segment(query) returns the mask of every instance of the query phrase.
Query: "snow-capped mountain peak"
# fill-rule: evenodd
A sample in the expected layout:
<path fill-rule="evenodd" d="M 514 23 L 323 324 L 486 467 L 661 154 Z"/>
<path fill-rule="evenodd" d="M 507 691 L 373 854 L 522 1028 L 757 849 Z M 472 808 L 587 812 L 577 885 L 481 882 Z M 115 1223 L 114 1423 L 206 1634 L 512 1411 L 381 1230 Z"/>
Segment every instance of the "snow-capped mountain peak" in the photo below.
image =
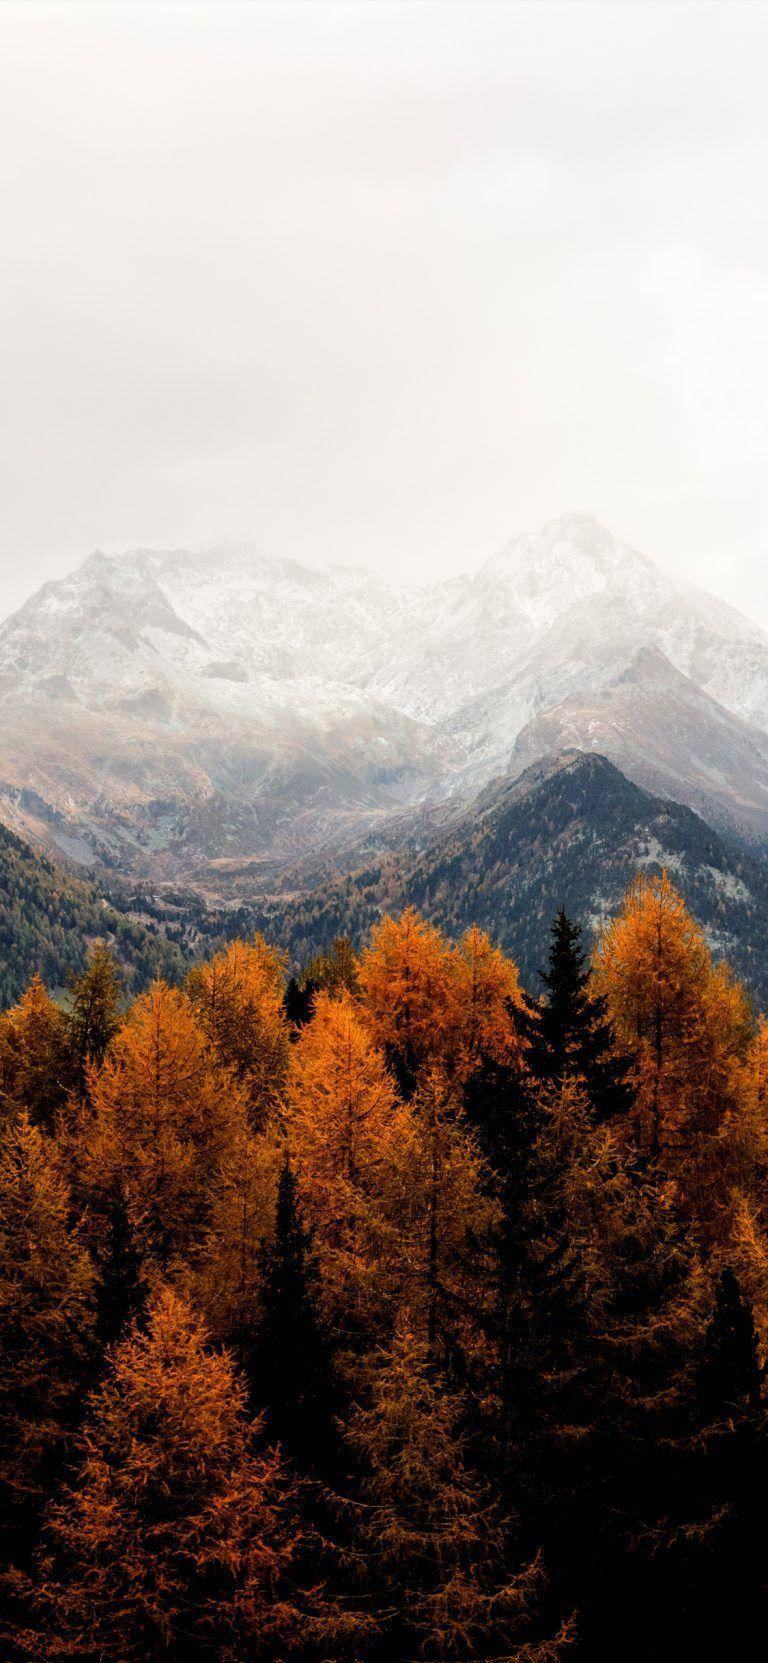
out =
<path fill-rule="evenodd" d="M 122 556 L 93 553 L 73 575 L 44 587 L 0 627 L 0 797 L 17 804 L 26 789 L 100 848 L 125 817 L 139 860 L 158 844 L 158 804 L 172 803 L 182 819 L 191 804 L 221 798 L 238 803 L 237 852 L 280 851 L 279 844 L 333 835 L 337 819 L 401 809 L 437 794 L 466 794 L 555 739 L 590 750 L 599 727 L 602 748 L 642 781 L 644 768 L 658 790 L 667 779 L 701 807 L 709 778 L 715 812 L 768 826 L 768 801 L 747 758 L 768 754 L 768 640 L 754 625 L 712 597 L 676 581 L 585 513 L 550 520 L 540 531 L 514 537 L 473 574 L 417 588 L 397 586 L 362 568 L 313 568 L 267 556 L 248 544 L 191 552 L 138 549 Z M 668 707 L 685 708 L 686 739 L 673 731 Z M 209 853 L 202 836 L 194 847 L 197 859 Z M 648 724 L 656 728 L 650 763 Z"/>

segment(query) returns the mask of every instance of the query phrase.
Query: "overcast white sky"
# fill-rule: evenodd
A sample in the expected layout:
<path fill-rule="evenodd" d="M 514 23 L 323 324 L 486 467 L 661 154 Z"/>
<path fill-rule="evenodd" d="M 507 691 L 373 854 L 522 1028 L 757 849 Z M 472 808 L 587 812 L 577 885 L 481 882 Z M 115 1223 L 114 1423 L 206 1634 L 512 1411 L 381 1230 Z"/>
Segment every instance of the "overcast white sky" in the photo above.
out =
<path fill-rule="evenodd" d="M 64 573 L 93 549 L 254 539 L 265 551 L 306 559 L 368 562 L 399 578 L 427 578 L 473 567 L 511 535 L 571 509 L 590 510 L 628 540 L 730 598 L 768 624 L 768 6 L 736 0 L 572 0 L 323 3 L 6 3 L 0 6 L 0 614 L 18 603 L 45 577 Z"/>

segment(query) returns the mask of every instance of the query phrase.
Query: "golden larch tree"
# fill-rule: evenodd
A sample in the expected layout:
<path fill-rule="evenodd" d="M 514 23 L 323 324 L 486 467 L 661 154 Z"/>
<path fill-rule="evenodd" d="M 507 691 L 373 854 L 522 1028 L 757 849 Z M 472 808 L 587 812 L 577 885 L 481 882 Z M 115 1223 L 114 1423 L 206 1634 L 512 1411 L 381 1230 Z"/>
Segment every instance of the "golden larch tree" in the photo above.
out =
<path fill-rule="evenodd" d="M 222 1172 L 247 1124 L 246 1102 L 230 1071 L 217 1067 L 190 1001 L 180 992 L 157 982 L 134 1006 L 115 1037 L 101 1068 L 89 1076 L 90 1111 L 79 1118 L 72 1135 L 73 1168 L 96 1230 L 117 1189 L 123 1194 L 133 1237 L 148 1274 L 167 1273 L 176 1265 L 194 1259 L 222 1184 Z"/>
<path fill-rule="evenodd" d="M 202 1235 L 198 1261 L 191 1283 L 195 1300 L 204 1313 L 214 1341 L 230 1344 L 248 1352 L 254 1343 L 260 1323 L 264 1249 L 272 1235 L 279 1178 L 285 1150 L 277 1133 L 254 1134 L 247 1126 L 235 1134 L 223 1157 L 205 1231 Z"/>
<path fill-rule="evenodd" d="M 393 1062 L 401 1085 L 410 1092 L 414 1089 L 422 1066 L 438 1061 L 448 1070 L 456 1062 L 459 1043 L 460 1015 L 460 993 L 456 956 L 439 932 L 411 907 L 397 919 L 386 915 L 373 931 L 371 942 L 360 961 L 359 984 L 373 1038 Z"/>
<path fill-rule="evenodd" d="M 433 1371 L 426 1343 L 415 1335 L 406 1318 L 400 1318 L 390 1347 L 375 1357 L 367 1397 L 352 1410 L 347 1437 L 362 1468 L 362 1497 L 352 1511 L 361 1549 L 369 1564 L 369 1584 L 396 1636 L 405 1637 L 404 1655 L 444 1660 L 504 1659 L 508 1663 L 555 1663 L 572 1636 L 569 1622 L 537 1645 L 530 1625 L 546 1581 L 538 1557 L 510 1572 L 509 1528 L 489 1491 L 468 1464 L 461 1428 L 463 1403 Z"/>
<path fill-rule="evenodd" d="M 67 1021 L 63 1010 L 50 997 L 39 975 L 35 975 L 18 1004 L 0 1017 L 0 1113 L 5 1117 L 25 1108 L 35 1123 L 51 1132 L 59 1109 L 64 1105 L 71 1082 L 70 1052 Z"/>
<path fill-rule="evenodd" d="M 286 1074 L 289 1043 L 289 1034 L 283 1008 L 284 965 L 280 956 L 257 934 L 251 942 L 234 941 L 207 963 L 193 968 L 187 980 L 187 990 L 209 1041 L 220 1061 L 234 1072 L 248 1094 L 253 1122 L 259 1127 L 279 1097 Z"/>
<path fill-rule="evenodd" d="M 465 1353 L 476 1344 L 484 1307 L 483 1272 L 488 1270 L 484 1253 L 495 1218 L 495 1209 L 489 1198 L 482 1163 L 466 1124 L 457 1096 L 438 1067 L 425 1071 L 413 1102 L 414 1133 L 408 1170 L 410 1185 L 408 1310 L 415 1333 L 426 1337 L 430 1358 L 444 1354 L 449 1340 L 459 1338 Z"/>
<path fill-rule="evenodd" d="M 181 1663 L 190 1658 L 215 1657 L 221 1663 L 251 1663 L 281 1655 L 296 1620 L 283 1584 L 295 1546 L 295 1527 L 277 1453 L 260 1454 L 257 1444 L 258 1424 L 247 1419 L 244 1390 L 228 1354 L 211 1351 L 203 1324 L 177 1295 L 165 1288 L 154 1298 L 145 1333 L 135 1328 L 115 1350 L 105 1382 L 93 1398 L 79 1443 L 79 1465 L 60 1499 L 51 1508 L 34 1591 L 28 1588 L 35 1618 L 18 1626 L 16 1645 L 22 1655 L 91 1663 L 119 1663 L 151 1657 Z"/>
<path fill-rule="evenodd" d="M 521 1053 L 512 1013 L 523 1005 L 518 969 L 514 963 L 492 944 L 486 933 L 473 926 L 462 935 L 453 956 L 456 996 L 457 1033 L 455 1045 L 456 1063 L 453 1079 L 459 1084 L 482 1059 L 504 1064 L 512 1062 Z"/>
<path fill-rule="evenodd" d="M 409 1154 L 413 1139 L 412 1118 L 398 1097 L 380 1050 L 374 1044 L 348 992 L 336 1000 L 324 993 L 318 993 L 314 1017 L 295 1044 L 287 1090 L 286 1127 L 303 1215 L 311 1231 L 320 1268 L 327 1317 L 343 1340 L 348 1333 L 376 1322 L 402 1274 L 402 1223 L 410 1187 Z"/>
<path fill-rule="evenodd" d="M 93 1326 L 94 1304 L 94 1271 L 88 1254 L 70 1220 L 70 1196 L 57 1162 L 55 1148 L 23 1112 L 3 1132 L 0 1141 L 0 1487 L 4 1524 L 11 1527 L 17 1515 L 35 1504 L 45 1486 L 52 1454 L 61 1446 L 69 1410 L 83 1380 Z"/>
<path fill-rule="evenodd" d="M 700 1211 L 708 1211 L 703 1194 L 710 1182 L 719 1180 L 712 1146 L 738 1100 L 752 1033 L 752 1017 L 747 997 L 726 966 L 714 965 L 704 937 L 664 872 L 638 876 L 629 887 L 619 916 L 603 931 L 593 961 L 597 990 L 606 997 L 609 1015 L 619 1035 L 637 1055 L 637 1102 L 633 1130 L 643 1150 L 674 1173 L 683 1192 L 697 1191 Z"/>

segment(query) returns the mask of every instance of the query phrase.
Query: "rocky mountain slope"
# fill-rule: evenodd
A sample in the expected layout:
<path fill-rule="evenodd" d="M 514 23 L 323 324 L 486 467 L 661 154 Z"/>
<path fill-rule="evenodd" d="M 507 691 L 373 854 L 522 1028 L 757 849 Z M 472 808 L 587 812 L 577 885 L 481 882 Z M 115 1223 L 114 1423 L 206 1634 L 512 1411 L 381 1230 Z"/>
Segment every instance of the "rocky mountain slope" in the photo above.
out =
<path fill-rule="evenodd" d="M 513 954 L 531 988 L 546 957 L 548 925 L 560 904 L 582 923 L 588 943 L 620 905 L 625 886 L 638 870 L 666 869 L 704 928 L 716 956 L 726 957 L 745 981 L 759 1007 L 768 1008 L 768 973 L 763 946 L 768 932 L 768 868 L 749 848 L 711 830 L 693 811 L 637 787 L 603 756 L 571 751 L 531 766 L 519 777 L 494 781 L 468 810 L 437 835 L 428 835 L 424 820 L 405 831 L 401 848 L 338 875 L 317 877 L 299 893 L 285 880 L 259 899 L 211 909 L 194 891 L 135 888 L 119 881 L 110 892 L 69 874 L 0 826 L 0 1008 L 18 997 L 36 968 L 54 990 L 82 968 L 89 943 L 101 937 L 110 940 L 134 992 L 156 974 L 178 981 L 194 955 L 211 953 L 227 938 L 262 930 L 298 967 L 343 932 L 360 946 L 381 914 L 413 904 L 453 936 L 475 921 Z"/>
<path fill-rule="evenodd" d="M 481 795 L 466 816 L 422 849 L 413 846 L 318 885 L 304 896 L 287 895 L 233 916 L 239 928 L 253 922 L 284 946 L 298 964 L 328 946 L 336 933 L 347 933 L 359 944 L 383 911 L 398 911 L 410 903 L 453 935 L 476 922 L 514 955 L 529 986 L 537 986 L 537 969 L 546 961 L 548 924 L 561 904 L 583 926 L 588 943 L 620 905 L 625 888 L 638 870 L 666 870 L 706 932 L 714 954 L 727 958 L 762 1007 L 768 1005 L 768 967 L 764 958 L 768 927 L 768 869 L 750 850 L 711 830 L 691 809 L 653 795 L 631 782 L 603 755 L 568 751 L 528 768 L 519 778 L 496 781 Z"/>
<path fill-rule="evenodd" d="M 395 588 L 368 571 L 344 568 L 319 571 L 261 557 L 250 549 L 94 554 L 72 577 L 45 586 L 0 627 L 0 816 L 7 825 L 76 859 L 173 879 L 249 860 L 267 881 L 301 858 L 329 856 L 344 843 L 380 828 L 384 842 L 411 814 L 465 804 L 491 779 L 569 745 L 610 755 L 635 781 L 689 803 L 714 822 L 759 839 L 768 836 L 768 636 L 725 605 L 670 578 L 586 515 L 553 521 L 538 534 L 518 537 L 474 574 L 422 588 Z"/>

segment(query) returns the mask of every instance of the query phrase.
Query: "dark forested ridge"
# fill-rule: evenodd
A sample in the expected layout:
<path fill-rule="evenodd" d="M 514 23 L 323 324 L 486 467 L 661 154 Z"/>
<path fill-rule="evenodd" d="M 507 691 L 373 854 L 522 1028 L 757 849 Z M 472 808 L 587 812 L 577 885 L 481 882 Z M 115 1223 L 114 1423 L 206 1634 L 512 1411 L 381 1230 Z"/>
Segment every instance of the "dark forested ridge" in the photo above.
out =
<path fill-rule="evenodd" d="M 89 943 L 97 939 L 110 940 L 130 985 L 137 991 L 159 973 L 178 980 L 185 967 L 185 955 L 152 926 L 147 927 L 114 907 L 93 885 L 69 874 L 35 851 L 0 824 L 0 1008 L 18 998 L 34 972 L 38 972 L 52 989 L 60 988 L 84 967 Z"/>
<path fill-rule="evenodd" d="M 768 928 L 768 870 L 758 853 L 713 831 L 690 808 L 654 796 L 631 782 L 603 756 L 576 752 L 538 764 L 514 781 L 499 780 L 481 794 L 471 811 L 448 831 L 430 838 L 419 851 L 413 844 L 315 886 L 310 894 L 271 899 L 247 913 L 298 962 L 327 947 L 338 933 L 362 943 L 381 912 L 413 905 L 453 936 L 475 921 L 513 955 L 527 984 L 533 983 L 546 955 L 548 922 L 560 905 L 582 921 L 588 942 L 616 908 L 634 871 L 667 869 L 707 933 L 714 952 L 728 957 L 760 1005 L 768 1001 L 768 967 L 763 950 Z"/>
<path fill-rule="evenodd" d="M 381 914 L 413 905 L 454 937 L 475 921 L 512 954 L 527 985 L 534 987 L 546 954 L 548 923 L 559 905 L 581 920 L 588 945 L 619 902 L 634 871 L 667 869 L 704 928 L 715 955 L 728 957 L 759 1006 L 768 1003 L 768 974 L 762 948 L 768 929 L 768 868 L 757 852 L 710 829 L 692 810 L 654 796 L 627 780 L 613 764 L 598 755 L 570 753 L 530 768 L 520 779 L 499 781 L 482 793 L 470 811 L 440 833 L 400 825 L 395 848 L 354 863 L 341 874 L 298 873 L 294 887 L 227 906 L 212 904 L 190 889 L 143 890 L 114 882 L 108 890 L 64 873 L 0 826 L 0 924 L 4 956 L 0 1000 L 10 1003 L 36 969 L 51 986 L 63 986 L 71 972 L 82 968 L 87 941 L 101 935 L 111 939 L 135 989 L 157 972 L 178 981 L 193 958 L 258 929 L 280 946 L 295 970 L 342 934 L 361 947 Z"/>
<path fill-rule="evenodd" d="M 288 984 L 281 956 L 261 937 L 235 942 L 191 968 L 183 988 L 157 981 L 126 1007 L 114 958 L 99 945 L 61 1008 L 37 977 L 0 1023 L 0 1655 L 11 1663 L 67 1658 L 70 1663 L 288 1663 L 661 1663 L 744 1656 L 768 1620 L 763 1520 L 768 1459 L 768 1031 L 728 967 L 715 964 L 701 931 L 666 876 L 639 874 L 586 961 L 577 925 L 561 911 L 553 924 L 542 998 L 523 994 L 516 965 L 474 925 L 452 943 L 412 909 L 380 921 L 360 955 L 342 941 Z"/>

